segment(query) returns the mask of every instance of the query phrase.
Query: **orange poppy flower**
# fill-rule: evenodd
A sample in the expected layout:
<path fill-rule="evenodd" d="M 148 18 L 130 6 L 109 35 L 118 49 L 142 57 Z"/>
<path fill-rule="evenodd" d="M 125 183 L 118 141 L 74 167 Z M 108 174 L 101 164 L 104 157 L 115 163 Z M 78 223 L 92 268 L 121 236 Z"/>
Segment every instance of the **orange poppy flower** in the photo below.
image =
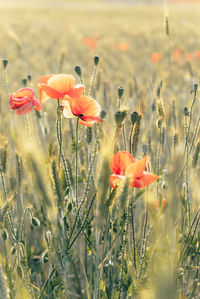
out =
<path fill-rule="evenodd" d="M 120 50 L 123 51 L 127 51 L 129 47 L 128 43 L 126 42 L 121 42 L 119 46 Z"/>
<path fill-rule="evenodd" d="M 162 59 L 162 54 L 158 52 L 153 52 L 155 53 L 152 53 L 151 59 L 152 63 L 156 63 L 160 60 Z"/>
<path fill-rule="evenodd" d="M 97 44 L 98 42 L 96 37 L 91 38 L 85 37 L 83 39 L 83 44 L 87 46 L 88 48 L 92 50 L 96 48 L 97 46 Z"/>
<path fill-rule="evenodd" d="M 196 57 L 200 58 L 200 51 L 198 50 L 196 50 L 195 53 Z"/>
<path fill-rule="evenodd" d="M 102 121 L 100 117 L 101 108 L 97 101 L 90 97 L 84 95 L 79 98 L 75 99 L 72 98 L 67 101 L 63 101 L 62 105 L 63 109 L 63 113 L 64 117 L 69 118 L 79 117 L 79 123 L 86 126 L 91 127 L 95 122 L 99 122 L 101 123 Z"/>
<path fill-rule="evenodd" d="M 137 188 L 143 188 L 151 184 L 158 179 L 158 176 L 150 172 L 145 171 L 146 165 L 148 161 L 149 157 L 148 156 L 141 159 L 137 161 L 133 158 L 131 154 L 125 151 L 119 151 L 118 153 L 114 154 L 112 158 L 111 159 L 110 166 L 111 170 L 113 173 L 110 177 L 110 184 L 112 188 L 116 188 L 120 181 L 123 181 L 127 177 L 130 181 L 130 186 Z"/>
<path fill-rule="evenodd" d="M 54 74 L 56 75 L 50 74 L 52 75 L 47 75 L 40 77 L 38 86 L 39 92 L 39 98 L 40 102 L 44 102 L 50 98 L 59 99 L 63 100 L 62 99 L 67 96 L 68 97 L 77 98 L 81 96 L 84 90 L 84 86 L 81 84 L 74 86 L 75 79 L 72 75 L 66 74 Z"/>
<path fill-rule="evenodd" d="M 37 111 L 39 111 L 43 108 L 42 107 L 40 103 L 37 99 L 34 98 L 34 92 L 32 88 L 30 88 L 26 87 L 28 88 L 23 88 L 17 91 L 16 93 L 12 93 L 10 96 L 9 102 L 9 106 L 12 110 L 16 110 L 16 114 L 21 115 L 23 115 L 32 111 L 33 107 L 34 106 Z"/>

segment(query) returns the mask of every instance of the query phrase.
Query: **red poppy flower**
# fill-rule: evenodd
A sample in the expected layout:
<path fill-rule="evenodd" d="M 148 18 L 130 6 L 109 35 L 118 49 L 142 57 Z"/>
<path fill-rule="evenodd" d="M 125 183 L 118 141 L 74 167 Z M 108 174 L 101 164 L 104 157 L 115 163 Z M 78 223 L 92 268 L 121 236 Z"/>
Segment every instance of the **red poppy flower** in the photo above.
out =
<path fill-rule="evenodd" d="M 153 52 L 151 57 L 152 63 L 157 63 L 160 59 L 161 61 L 162 55 L 162 54 L 158 52 L 154 52 L 154 54 Z"/>
<path fill-rule="evenodd" d="M 47 75 L 40 77 L 38 86 L 39 92 L 39 98 L 40 102 L 43 102 L 49 99 L 49 98 L 60 99 L 62 100 L 64 97 L 69 96 L 67 97 L 77 98 L 81 96 L 84 90 L 84 86 L 81 84 L 74 86 L 75 79 L 72 75 L 66 74 L 54 74 L 56 75 L 50 74 L 52 75 Z"/>
<path fill-rule="evenodd" d="M 13 92 L 10 96 L 9 102 L 9 106 L 12 110 L 16 110 L 16 114 L 21 115 L 23 115 L 32 111 L 33 107 L 34 106 L 37 111 L 39 111 L 43 108 L 42 107 L 40 103 L 37 99 L 34 98 L 34 92 L 32 88 L 23 88 L 14 93 Z"/>
<path fill-rule="evenodd" d="M 79 123 L 86 126 L 90 127 L 96 122 L 100 122 L 101 124 L 102 120 L 101 121 L 100 117 L 101 108 L 97 101 L 87 96 L 81 96 L 80 98 L 74 99 L 72 98 L 67 101 L 63 101 L 62 105 L 63 107 L 63 113 L 64 117 L 69 118 L 79 117 Z"/>
<path fill-rule="evenodd" d="M 118 183 L 126 178 L 130 179 L 130 186 L 137 188 L 143 188 L 151 184 L 158 179 L 158 176 L 150 172 L 145 171 L 146 165 L 148 161 L 149 157 L 148 156 L 143 158 L 143 159 L 137 161 L 133 158 L 131 154 L 125 151 L 121 151 L 115 154 L 114 154 L 112 158 L 111 159 L 110 166 L 111 170 L 113 173 L 110 177 L 110 184 L 112 188 L 115 188 L 118 184 Z"/>

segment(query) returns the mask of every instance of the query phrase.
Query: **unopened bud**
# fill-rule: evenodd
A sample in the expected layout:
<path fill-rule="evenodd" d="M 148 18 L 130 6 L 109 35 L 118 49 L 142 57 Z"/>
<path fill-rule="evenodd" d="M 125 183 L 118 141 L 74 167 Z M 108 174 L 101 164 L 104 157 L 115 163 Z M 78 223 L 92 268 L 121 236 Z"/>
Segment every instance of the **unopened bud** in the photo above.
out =
<path fill-rule="evenodd" d="M 138 112 L 134 111 L 136 112 L 131 113 L 131 120 L 132 124 L 135 124 L 137 122 L 139 114 L 138 116 Z"/>
<path fill-rule="evenodd" d="M 25 78 L 23 78 L 22 81 L 23 86 L 26 87 L 27 85 L 27 79 Z"/>
<path fill-rule="evenodd" d="M 74 69 L 78 76 L 81 77 L 82 75 L 82 71 L 80 66 L 76 66 Z"/>
<path fill-rule="evenodd" d="M 185 116 L 189 116 L 189 111 L 187 107 L 184 107 L 184 114 Z"/>
<path fill-rule="evenodd" d="M 119 88 L 118 86 L 118 95 L 120 99 L 123 95 L 124 91 L 124 87 L 120 86 Z"/>
<path fill-rule="evenodd" d="M 117 127 L 120 127 L 125 119 L 126 117 L 126 111 L 117 111 L 115 114 L 115 120 Z"/>
<path fill-rule="evenodd" d="M 94 62 L 95 66 L 97 66 L 99 62 L 100 59 L 99 56 L 94 56 Z"/>
<path fill-rule="evenodd" d="M 105 119 L 106 118 L 106 114 L 107 114 L 105 110 L 102 110 L 100 113 L 100 117 L 101 119 Z"/>
<path fill-rule="evenodd" d="M 3 65 L 3 67 L 5 70 L 8 64 L 8 60 L 7 59 L 3 59 L 2 61 Z"/>

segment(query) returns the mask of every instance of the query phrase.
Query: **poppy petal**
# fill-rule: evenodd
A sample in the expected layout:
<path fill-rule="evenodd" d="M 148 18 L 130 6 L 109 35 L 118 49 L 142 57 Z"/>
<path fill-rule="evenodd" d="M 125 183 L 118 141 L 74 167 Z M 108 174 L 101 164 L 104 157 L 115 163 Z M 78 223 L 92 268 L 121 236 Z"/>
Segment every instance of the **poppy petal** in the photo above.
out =
<path fill-rule="evenodd" d="M 39 79 L 39 83 L 47 84 L 48 80 L 54 75 L 52 74 L 48 75 L 45 75 L 40 77 Z"/>
<path fill-rule="evenodd" d="M 41 84 L 38 86 L 39 90 L 39 98 L 40 102 L 44 102 L 45 101 L 49 98 L 57 99 L 59 98 L 63 98 L 65 94 L 62 93 L 49 86 L 44 84 Z"/>
<path fill-rule="evenodd" d="M 144 172 L 141 176 L 134 179 L 130 184 L 132 187 L 139 188 L 143 188 L 151 184 L 156 181 L 159 177 L 156 175 L 152 173 L 144 171 Z"/>
<path fill-rule="evenodd" d="M 24 105 L 18 109 L 17 108 L 16 114 L 21 115 L 23 115 L 32 111 L 33 104 L 31 103 L 33 102 L 28 102 L 28 103 Z"/>
<path fill-rule="evenodd" d="M 120 151 L 118 152 L 112 156 L 110 163 L 110 168 L 113 173 L 119 175 L 124 175 L 127 167 L 134 162 L 135 162 L 135 160 L 129 152 L 124 151 Z"/>
<path fill-rule="evenodd" d="M 32 88 L 23 88 L 19 90 L 14 94 L 15 99 L 16 98 L 22 98 L 26 97 L 32 100 L 34 99 L 34 92 Z"/>
<path fill-rule="evenodd" d="M 77 98 L 81 97 L 85 88 L 82 84 L 79 84 L 77 85 L 67 93 L 68 96 L 72 98 Z"/>
<path fill-rule="evenodd" d="M 145 157 L 144 158 L 137 161 L 133 163 L 128 166 L 125 173 L 128 178 L 130 178 L 131 182 L 134 178 L 139 177 L 143 174 L 143 173 L 146 167 L 147 162 L 149 159 L 149 157 L 147 156 Z"/>
<path fill-rule="evenodd" d="M 121 181 L 125 180 L 125 176 L 118 175 L 114 174 L 110 175 L 110 186 L 115 189 L 119 184 Z"/>
<path fill-rule="evenodd" d="M 35 105 L 35 110 L 39 111 L 43 108 L 42 107 L 40 103 L 37 99 L 34 99 L 33 104 L 34 107 Z"/>
<path fill-rule="evenodd" d="M 75 116 L 72 112 L 68 101 L 62 101 L 63 113 L 64 117 L 69 118 L 74 118 Z"/>
<path fill-rule="evenodd" d="M 86 96 L 82 96 L 79 98 L 70 100 L 70 105 L 72 112 L 73 113 L 78 116 L 80 115 L 87 116 L 93 116 L 98 117 L 100 116 L 101 108 L 97 101 L 90 97 Z"/>
<path fill-rule="evenodd" d="M 75 79 L 72 75 L 66 74 L 55 74 L 57 75 L 53 75 L 48 81 L 48 86 L 53 88 L 55 90 L 62 93 L 66 93 L 73 89 Z"/>

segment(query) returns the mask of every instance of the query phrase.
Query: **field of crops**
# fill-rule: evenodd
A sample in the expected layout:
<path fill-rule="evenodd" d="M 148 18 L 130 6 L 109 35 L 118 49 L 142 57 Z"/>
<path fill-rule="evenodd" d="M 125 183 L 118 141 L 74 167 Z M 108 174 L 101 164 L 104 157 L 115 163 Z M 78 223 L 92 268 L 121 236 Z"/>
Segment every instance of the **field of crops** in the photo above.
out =
<path fill-rule="evenodd" d="M 200 144 L 199 81 L 200 75 L 200 5 L 182 6 L 145 6 L 102 4 L 97 1 L 82 4 L 44 1 L 32 3 L 26 2 L 18 6 L 15 0 L 13 6 L 0 3 L 1 70 L 0 75 L 0 283 L 0 298 L 24 299 L 67 298 L 97 299 L 102 298 L 174 299 L 200 298 L 200 199 L 199 188 L 200 164 L 199 160 Z"/>

